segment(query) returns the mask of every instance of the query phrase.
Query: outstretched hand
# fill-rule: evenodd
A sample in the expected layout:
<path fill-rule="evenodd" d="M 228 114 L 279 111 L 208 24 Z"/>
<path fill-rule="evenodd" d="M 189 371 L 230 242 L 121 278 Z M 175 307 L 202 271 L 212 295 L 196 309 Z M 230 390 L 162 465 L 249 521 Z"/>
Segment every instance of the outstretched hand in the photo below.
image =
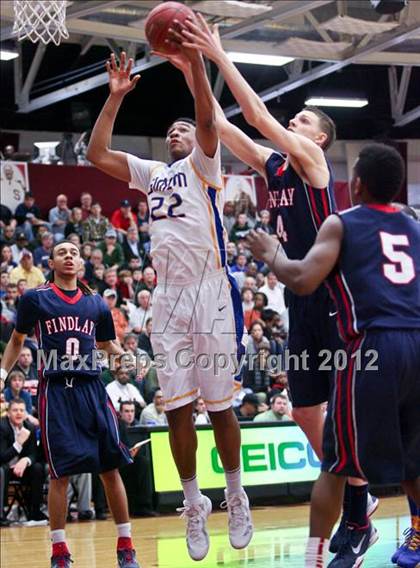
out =
<path fill-rule="evenodd" d="M 174 54 L 170 54 L 163 52 L 158 51 L 154 49 L 150 54 L 161 57 L 169 61 L 173 65 L 185 74 L 187 72 L 190 70 L 190 62 L 183 52 L 179 51 Z"/>
<path fill-rule="evenodd" d="M 178 53 L 183 61 L 187 61 L 190 65 L 194 65 L 196 62 L 202 58 L 202 56 L 198 49 L 191 48 L 186 45 L 184 36 L 183 32 L 188 30 L 185 26 L 186 23 L 193 20 L 187 20 L 183 23 L 182 23 L 175 19 L 172 26 L 168 31 L 168 39 L 165 40 L 165 43 L 171 44 L 175 44 L 178 48 Z M 179 63 L 180 59 L 177 60 Z"/>
<path fill-rule="evenodd" d="M 134 62 L 132 58 L 129 59 L 126 67 L 126 54 L 123 50 L 120 57 L 120 66 L 117 65 L 116 58 L 114 53 L 111 54 L 110 61 L 105 62 L 109 78 L 109 85 L 111 94 L 115 95 L 124 96 L 129 92 L 134 89 L 141 75 L 136 75 L 132 78 L 130 78 L 132 67 Z"/>
<path fill-rule="evenodd" d="M 184 48 L 188 48 L 200 51 L 203 54 L 209 59 L 216 62 L 224 52 L 221 41 L 217 25 L 213 25 L 211 30 L 205 19 L 200 13 L 196 13 L 196 21 L 189 19 L 185 20 L 185 25 L 182 30 L 183 39 L 182 44 Z"/>

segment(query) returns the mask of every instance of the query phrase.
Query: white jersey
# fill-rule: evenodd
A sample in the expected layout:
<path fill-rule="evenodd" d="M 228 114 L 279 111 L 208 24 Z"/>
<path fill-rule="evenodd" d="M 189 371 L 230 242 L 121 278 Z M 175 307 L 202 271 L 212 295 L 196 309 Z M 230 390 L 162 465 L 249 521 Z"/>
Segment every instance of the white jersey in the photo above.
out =
<path fill-rule="evenodd" d="M 190 155 L 170 165 L 161 162 L 141 159 L 128 153 L 127 157 L 131 180 L 129 187 L 142 191 L 147 197 L 150 214 L 151 255 L 159 283 L 189 283 L 221 269 L 226 265 L 225 254 L 225 232 L 222 225 L 224 200 L 222 184 L 220 144 L 213 158 L 207 157 L 197 143 Z"/>

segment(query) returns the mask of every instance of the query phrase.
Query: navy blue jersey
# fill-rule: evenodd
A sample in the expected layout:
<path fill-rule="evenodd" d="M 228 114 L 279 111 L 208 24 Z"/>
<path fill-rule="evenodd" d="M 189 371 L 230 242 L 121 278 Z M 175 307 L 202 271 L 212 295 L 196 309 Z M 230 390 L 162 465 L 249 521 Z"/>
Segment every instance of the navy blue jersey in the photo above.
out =
<path fill-rule="evenodd" d="M 323 222 L 335 209 L 335 203 L 333 189 L 333 179 L 330 171 L 330 178 L 327 188 L 314 188 L 305 183 L 289 163 L 286 168 L 286 156 L 275 152 L 269 157 L 265 165 L 268 185 L 269 197 L 266 207 L 271 213 L 271 220 L 274 230 L 280 239 L 288 258 L 302 260 L 314 243 L 318 232 Z"/>
<path fill-rule="evenodd" d="M 96 345 L 96 341 L 107 341 L 115 339 L 115 331 L 111 313 L 101 296 L 96 294 L 90 295 L 85 295 L 78 289 L 76 293 L 70 296 L 52 283 L 27 291 L 20 300 L 17 313 L 16 332 L 28 334 L 31 329 L 35 328 L 42 357 L 40 362 L 44 376 L 62 375 L 67 373 L 83 375 L 98 376 L 101 371 L 100 358 L 93 355 Z"/>
<path fill-rule="evenodd" d="M 338 310 L 338 325 L 340 334 L 346 342 L 356 337 L 364 330 L 389 328 L 396 329 L 420 329 L 420 224 L 416 221 L 393 207 L 377 205 L 359 206 L 339 213 L 344 229 L 340 258 L 337 268 L 328 278 L 327 285 Z"/>

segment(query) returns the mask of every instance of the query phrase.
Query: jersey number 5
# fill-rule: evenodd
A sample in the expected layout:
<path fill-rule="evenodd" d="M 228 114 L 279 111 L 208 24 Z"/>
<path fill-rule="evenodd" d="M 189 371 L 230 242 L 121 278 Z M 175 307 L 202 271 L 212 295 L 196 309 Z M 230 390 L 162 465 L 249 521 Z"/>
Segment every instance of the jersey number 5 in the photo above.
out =
<path fill-rule="evenodd" d="M 182 200 L 179 194 L 173 193 L 170 197 L 169 201 L 167 214 L 161 212 L 159 215 L 159 211 L 162 207 L 165 201 L 165 197 L 152 197 L 151 201 L 153 204 L 151 208 L 151 215 L 152 221 L 156 221 L 170 217 L 174 218 L 179 217 L 185 217 L 184 213 L 175 214 L 175 209 L 179 207 L 182 203 Z"/>
<path fill-rule="evenodd" d="M 413 259 L 405 252 L 396 249 L 395 247 L 400 247 L 409 246 L 409 241 L 407 235 L 395 235 L 383 232 L 380 232 L 381 245 L 383 254 L 392 262 L 388 263 L 383 263 L 383 270 L 384 276 L 394 284 L 409 284 L 415 277 L 415 271 Z"/>

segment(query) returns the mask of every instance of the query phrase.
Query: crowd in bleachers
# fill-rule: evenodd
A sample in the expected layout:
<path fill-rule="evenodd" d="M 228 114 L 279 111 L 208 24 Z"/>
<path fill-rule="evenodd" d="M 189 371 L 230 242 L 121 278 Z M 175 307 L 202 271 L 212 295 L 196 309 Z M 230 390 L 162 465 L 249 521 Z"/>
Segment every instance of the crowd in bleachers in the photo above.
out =
<path fill-rule="evenodd" d="M 0 291 L 1 321 L 0 353 L 4 350 L 14 328 L 19 299 L 26 290 L 44 283 L 49 274 L 48 260 L 54 243 L 66 238 L 80 247 L 84 263 L 78 275 L 79 280 L 101 295 L 111 310 L 117 337 L 124 349 L 138 356 L 143 363 L 130 373 L 120 368 L 113 369 L 105 368 L 101 377 L 125 428 L 141 425 L 167 425 L 150 338 L 153 327 L 152 308 L 156 277 L 150 257 L 149 212 L 145 201 L 141 201 L 134 207 L 125 199 L 109 217 L 103 215 L 100 203 L 94 202 L 89 192 L 82 192 L 78 206 L 69 209 L 67 195 L 58 195 L 55 204 L 44 218 L 32 193 L 28 192 L 14 214 L 2 204 L 0 221 L 1 281 Z M 283 287 L 263 264 L 254 260 L 245 246 L 245 238 L 251 228 L 257 227 L 271 233 L 269 211 L 256 212 L 248 200 L 225 203 L 224 224 L 228 237 L 226 255 L 230 272 L 236 280 L 241 293 L 246 328 L 249 334 L 244 363 L 241 369 L 242 387 L 234 402 L 234 409 L 240 421 L 282 421 L 291 419 L 291 409 L 288 394 L 287 373 L 276 365 L 269 364 L 271 355 L 281 356 L 287 347 L 288 320 Z M 12 432 L 17 429 L 13 423 L 16 407 L 24 413 L 25 427 L 33 438 L 38 436 L 37 401 L 37 341 L 34 333 L 27 337 L 23 350 L 1 393 L 2 428 Z M 82 490 L 76 491 L 82 503 L 78 508 L 80 518 L 88 520 L 84 502 L 97 492 L 94 483 L 85 488 L 86 481 L 77 479 L 71 484 L 74 490 L 80 482 Z M 3 473 L 23 459 L 23 444 L 11 454 L 2 442 L 0 468 Z M 203 399 L 199 398 L 195 404 L 196 424 L 208 424 L 209 420 Z M 43 517 L 36 502 L 30 514 L 36 520 Z M 96 513 L 99 519 L 103 508 L 98 505 Z M 38 451 L 36 459 L 42 463 L 42 453 Z M 147 502 L 140 510 L 152 508 Z M 145 467 L 144 460 L 135 467 Z M 36 483 L 43 483 L 38 475 Z"/>

